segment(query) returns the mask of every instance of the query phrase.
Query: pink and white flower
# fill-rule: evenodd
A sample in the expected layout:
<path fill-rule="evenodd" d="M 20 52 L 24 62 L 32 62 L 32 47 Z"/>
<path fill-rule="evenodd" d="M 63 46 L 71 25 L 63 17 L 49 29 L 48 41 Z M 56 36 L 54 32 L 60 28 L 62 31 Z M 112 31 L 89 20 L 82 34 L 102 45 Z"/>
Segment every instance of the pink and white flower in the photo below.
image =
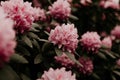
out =
<path fill-rule="evenodd" d="M 13 21 L 11 19 L 7 18 L 7 13 L 6 15 L 4 11 L 0 6 L 0 65 L 1 67 L 3 62 L 8 62 L 11 56 L 14 52 L 14 49 L 16 45 L 15 36 L 15 31 L 13 29 Z"/>
<path fill-rule="evenodd" d="M 11 18 L 14 22 L 14 27 L 18 33 L 22 33 L 29 30 L 31 27 L 31 25 L 34 21 L 40 19 L 38 18 L 43 16 L 44 18 L 43 11 L 43 10 L 38 9 L 40 8 L 34 8 L 30 5 L 32 4 L 28 2 L 24 2 L 23 0 L 11 0 L 9 1 L 2 1 L 1 4 L 2 8 L 6 11 L 4 12 L 7 13 L 9 18 Z"/>
<path fill-rule="evenodd" d="M 65 68 L 57 69 L 55 70 L 51 68 L 49 70 L 44 72 L 44 73 L 40 79 L 36 79 L 39 80 L 77 80 L 75 78 L 75 74 L 73 74 L 73 76 L 71 71 L 66 71 Z"/>
<path fill-rule="evenodd" d="M 85 50 L 94 52 L 95 54 L 101 46 L 101 42 L 100 37 L 97 33 L 98 32 L 86 32 L 86 33 L 82 35 L 80 40 L 81 44 Z"/>
<path fill-rule="evenodd" d="M 66 0 L 70 3 L 74 0 Z"/>
<path fill-rule="evenodd" d="M 91 74 L 93 71 L 93 67 L 94 69 L 93 64 L 93 63 L 91 59 L 90 58 L 80 57 L 78 61 L 84 66 L 80 67 L 82 66 L 78 66 L 80 72 L 84 74 Z"/>
<path fill-rule="evenodd" d="M 101 0 L 100 5 L 101 6 L 105 8 L 109 8 L 118 9 L 120 8 L 119 0 Z"/>
<path fill-rule="evenodd" d="M 74 24 L 66 24 L 68 25 L 63 24 L 62 26 L 57 25 L 59 26 L 55 26 L 57 27 L 53 30 L 51 30 L 49 38 L 49 41 L 56 45 L 58 45 L 58 47 L 64 49 L 62 50 L 66 50 L 70 52 L 74 52 L 77 47 L 78 43 L 78 37 L 77 30 L 74 26 Z"/>
<path fill-rule="evenodd" d="M 43 9 L 39 9 L 37 13 L 38 13 L 39 19 L 37 20 L 44 21 L 46 20 L 45 10 Z"/>
<path fill-rule="evenodd" d="M 73 67 L 75 63 L 64 53 L 60 56 L 55 56 L 56 62 L 60 63 L 61 65 L 69 68 Z"/>
<path fill-rule="evenodd" d="M 102 41 L 102 45 L 106 47 L 107 48 L 111 49 L 112 45 L 112 41 L 110 37 L 105 37 Z"/>
<path fill-rule="evenodd" d="M 120 25 L 117 25 L 111 32 L 112 35 L 116 37 L 114 38 L 120 39 Z"/>
<path fill-rule="evenodd" d="M 57 19 L 61 19 L 62 20 L 68 18 L 70 16 L 71 10 L 70 3 L 66 0 L 58 0 L 51 5 L 53 6 L 49 6 L 49 11 L 52 16 Z"/>
<path fill-rule="evenodd" d="M 86 6 L 87 5 L 93 2 L 91 1 L 93 0 L 80 0 L 80 2 L 81 4 Z"/>
<path fill-rule="evenodd" d="M 117 66 L 119 66 L 120 68 L 120 60 L 119 58 L 116 62 Z"/>

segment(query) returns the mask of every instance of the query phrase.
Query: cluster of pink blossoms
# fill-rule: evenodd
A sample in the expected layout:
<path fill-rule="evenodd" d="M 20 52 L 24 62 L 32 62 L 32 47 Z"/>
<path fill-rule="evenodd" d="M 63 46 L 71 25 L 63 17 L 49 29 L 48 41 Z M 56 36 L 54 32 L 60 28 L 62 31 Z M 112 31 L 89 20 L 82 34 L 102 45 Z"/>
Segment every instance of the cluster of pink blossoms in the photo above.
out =
<path fill-rule="evenodd" d="M 0 6 L 0 65 L 1 67 L 3 62 L 7 62 L 11 56 L 14 52 L 14 49 L 16 45 L 16 41 L 14 40 L 15 38 L 15 31 L 13 29 L 13 21 L 11 19 L 7 18 L 7 16 L 4 12 L 2 8 Z"/>
<path fill-rule="evenodd" d="M 101 0 L 100 5 L 105 8 L 111 8 L 116 9 L 120 9 L 120 7 L 119 0 Z"/>
<path fill-rule="evenodd" d="M 51 67 L 48 72 L 46 70 L 44 73 L 41 78 L 42 79 L 36 79 L 39 80 L 76 80 L 75 77 L 75 73 L 73 76 L 71 71 L 66 71 L 65 68 L 64 68 L 53 70 Z"/>
<path fill-rule="evenodd" d="M 120 39 L 120 25 L 117 25 L 111 32 L 112 35 L 116 37 L 114 38 Z"/>
<path fill-rule="evenodd" d="M 102 45 L 106 47 L 107 48 L 111 49 L 112 45 L 112 41 L 110 37 L 105 37 L 102 41 Z"/>
<path fill-rule="evenodd" d="M 66 0 L 70 3 L 74 0 Z"/>
<path fill-rule="evenodd" d="M 37 20 L 44 21 L 46 20 L 45 10 L 43 9 L 39 9 L 38 15 L 39 17 L 39 19 Z"/>
<path fill-rule="evenodd" d="M 120 60 L 119 58 L 116 62 L 117 66 L 119 66 L 120 68 Z"/>
<path fill-rule="evenodd" d="M 38 20 L 40 17 L 41 21 L 44 17 L 45 19 L 45 15 L 43 10 L 39 8 L 34 8 L 30 5 L 32 4 L 28 2 L 24 2 L 23 0 L 11 0 L 9 1 L 2 1 L 1 4 L 2 7 L 8 15 L 8 17 L 12 19 L 14 22 L 14 28 L 15 28 L 17 32 L 22 33 L 30 29 L 31 27 L 31 23 L 32 25 L 33 21 Z"/>
<path fill-rule="evenodd" d="M 62 65 L 66 67 L 71 68 L 75 63 L 64 53 L 60 56 L 55 56 L 56 61 Z"/>
<path fill-rule="evenodd" d="M 49 11 L 52 16 L 57 19 L 61 19 L 61 20 L 65 19 L 69 17 L 71 12 L 70 3 L 66 0 L 58 0 L 51 5 L 53 6 L 49 6 Z"/>
<path fill-rule="evenodd" d="M 91 59 L 90 58 L 80 57 L 78 61 L 83 65 L 83 67 L 79 66 L 78 67 L 80 72 L 84 74 L 91 74 L 93 71 L 93 63 Z"/>
<path fill-rule="evenodd" d="M 53 30 L 51 30 L 49 38 L 49 41 L 56 45 L 57 44 L 59 48 L 63 48 L 61 49 L 66 50 L 70 52 L 74 52 L 77 47 L 78 43 L 78 37 L 77 30 L 74 26 L 74 24 L 66 24 L 68 25 L 63 24 L 62 26 L 55 26 L 57 27 Z"/>
<path fill-rule="evenodd" d="M 100 37 L 97 33 L 98 32 L 86 32 L 86 33 L 82 35 L 80 40 L 81 44 L 85 50 L 95 52 L 96 53 L 101 46 L 101 42 Z"/>
<path fill-rule="evenodd" d="M 92 1 L 90 0 L 80 0 L 80 2 L 81 4 L 86 6 L 87 5 L 90 3 L 92 3 Z"/>

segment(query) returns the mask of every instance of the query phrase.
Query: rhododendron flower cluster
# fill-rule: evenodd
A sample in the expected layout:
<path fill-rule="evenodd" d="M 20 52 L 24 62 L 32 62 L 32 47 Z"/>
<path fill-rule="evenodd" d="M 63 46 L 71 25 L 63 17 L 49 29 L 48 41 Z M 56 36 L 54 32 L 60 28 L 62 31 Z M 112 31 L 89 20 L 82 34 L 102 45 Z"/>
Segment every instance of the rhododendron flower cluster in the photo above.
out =
<path fill-rule="evenodd" d="M 54 70 L 55 69 L 50 68 L 48 72 L 46 70 L 40 79 L 36 79 L 39 80 L 77 80 L 75 78 L 75 74 L 73 74 L 73 76 L 71 71 L 66 71 L 65 68 L 58 69 Z"/>
<path fill-rule="evenodd" d="M 93 71 L 93 67 L 94 69 L 93 64 L 93 63 L 91 59 L 89 58 L 81 57 L 80 56 L 79 61 L 83 66 L 78 66 L 80 72 L 84 74 L 88 74 L 88 75 L 92 73 Z"/>
<path fill-rule="evenodd" d="M 62 26 L 55 26 L 57 27 L 53 30 L 51 30 L 49 38 L 49 41 L 56 45 L 58 45 L 60 49 L 62 46 L 63 50 L 66 50 L 70 52 L 74 52 L 77 47 L 78 41 L 78 37 L 77 30 L 74 26 L 74 24 L 66 24 L 68 25 L 63 24 Z"/>
<path fill-rule="evenodd" d="M 120 25 L 117 25 L 111 32 L 112 35 L 119 39 L 120 39 Z"/>
<path fill-rule="evenodd" d="M 39 19 L 37 20 L 44 21 L 46 20 L 45 10 L 43 9 L 39 9 L 38 12 Z"/>
<path fill-rule="evenodd" d="M 100 5 L 105 8 L 109 8 L 118 9 L 120 8 L 119 0 L 101 0 Z"/>
<path fill-rule="evenodd" d="M 70 3 L 74 0 L 66 0 Z"/>
<path fill-rule="evenodd" d="M 22 33 L 30 29 L 31 27 L 31 23 L 32 25 L 33 21 L 37 20 L 37 19 L 42 16 L 40 16 L 42 12 L 42 15 L 44 18 L 43 11 L 38 8 L 34 8 L 30 5 L 32 4 L 28 2 L 23 2 L 23 0 L 12 0 L 8 1 L 2 1 L 1 4 L 2 7 L 8 15 L 8 17 L 9 17 L 13 20 L 15 24 L 14 23 L 14 28 L 15 28 L 17 32 Z"/>
<path fill-rule="evenodd" d="M 87 5 L 90 3 L 92 3 L 92 1 L 90 0 L 80 0 L 80 2 L 81 4 L 86 6 Z"/>
<path fill-rule="evenodd" d="M 107 48 L 111 49 L 112 45 L 112 41 L 110 37 L 105 37 L 102 41 L 102 45 L 106 47 Z"/>
<path fill-rule="evenodd" d="M 101 42 L 100 37 L 97 33 L 98 32 L 86 32 L 86 33 L 82 35 L 80 40 L 81 44 L 85 50 L 95 52 L 96 53 L 101 46 Z"/>
<path fill-rule="evenodd" d="M 100 34 L 101 37 L 106 37 L 107 35 L 108 34 L 104 31 L 103 30 Z"/>
<path fill-rule="evenodd" d="M 120 68 L 120 60 L 119 58 L 116 62 L 117 66 L 119 66 Z"/>
<path fill-rule="evenodd" d="M 74 66 L 75 63 L 64 53 L 60 56 L 55 56 L 56 61 L 62 65 L 66 67 L 71 68 L 73 66 Z"/>
<path fill-rule="evenodd" d="M 41 5 L 38 0 L 32 0 L 34 6 L 37 7 L 41 7 Z"/>
<path fill-rule="evenodd" d="M 16 41 L 14 40 L 15 38 L 15 31 L 13 29 L 13 21 L 10 19 L 5 17 L 7 17 L 7 16 L 4 12 L 2 8 L 0 6 L 0 66 L 2 66 L 2 62 L 7 62 L 10 58 L 13 53 L 14 53 L 14 49 L 16 45 Z M 6 24 L 7 22 L 7 26 Z"/>
<path fill-rule="evenodd" d="M 61 20 L 65 19 L 69 17 L 71 12 L 70 3 L 66 0 L 58 0 L 51 5 L 53 6 L 49 6 L 49 11 L 52 16 L 57 19 L 61 19 Z"/>

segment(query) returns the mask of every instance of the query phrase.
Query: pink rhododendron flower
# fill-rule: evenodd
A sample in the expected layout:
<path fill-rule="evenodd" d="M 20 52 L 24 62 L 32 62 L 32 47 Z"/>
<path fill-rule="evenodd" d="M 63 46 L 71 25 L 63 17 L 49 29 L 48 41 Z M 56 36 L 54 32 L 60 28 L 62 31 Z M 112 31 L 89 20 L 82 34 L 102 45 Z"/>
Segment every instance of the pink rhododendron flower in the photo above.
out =
<path fill-rule="evenodd" d="M 5 11 L 8 15 L 8 17 L 9 17 L 15 22 L 14 27 L 18 33 L 19 32 L 22 33 L 29 30 L 31 28 L 31 24 L 34 23 L 32 22 L 39 19 L 39 17 L 43 17 L 40 19 L 44 18 L 44 14 L 43 10 L 41 10 L 38 8 L 34 8 L 30 5 L 32 4 L 28 2 L 23 2 L 23 0 L 11 0 L 9 1 L 3 1 L 2 0 L 1 5 Z"/>
<path fill-rule="evenodd" d="M 84 74 L 91 74 L 93 71 L 93 63 L 91 59 L 90 58 L 80 57 L 79 60 L 79 62 L 84 66 L 80 67 L 82 66 L 78 66 L 80 72 Z"/>
<path fill-rule="evenodd" d="M 7 16 L 4 12 L 2 8 L 0 6 L 0 65 L 1 67 L 3 62 L 7 62 L 10 58 L 13 53 L 14 53 L 14 49 L 16 45 L 16 41 L 14 40 L 15 38 L 15 31 L 13 29 L 13 21 L 10 19 L 5 17 L 7 17 Z"/>
<path fill-rule="evenodd" d="M 106 37 L 108 34 L 104 31 L 103 30 L 100 34 L 101 37 Z"/>
<path fill-rule="evenodd" d="M 59 26 L 55 26 L 57 27 L 53 30 L 51 30 L 49 38 L 49 41 L 56 45 L 58 45 L 60 49 L 62 46 L 63 50 L 68 50 L 70 52 L 74 52 L 77 47 L 78 41 L 78 37 L 77 30 L 74 26 L 74 24 L 66 24 L 68 25 L 63 24 L 62 26 L 57 25 Z"/>
<path fill-rule="evenodd" d="M 100 5 L 105 8 L 109 8 L 118 9 L 120 8 L 119 0 L 101 0 Z"/>
<path fill-rule="evenodd" d="M 119 39 L 120 39 L 120 25 L 117 25 L 111 32 L 112 35 Z"/>
<path fill-rule="evenodd" d="M 100 37 L 97 33 L 98 32 L 86 32 L 86 33 L 82 35 L 80 40 L 81 44 L 85 50 L 95 52 L 96 53 L 101 46 L 101 42 Z"/>
<path fill-rule="evenodd" d="M 111 49 L 112 45 L 112 41 L 110 37 L 105 37 L 102 41 L 102 45 L 106 47 L 107 48 Z"/>
<path fill-rule="evenodd" d="M 115 36 L 112 35 L 110 36 L 111 40 L 115 40 L 116 39 Z"/>
<path fill-rule="evenodd" d="M 81 4 L 86 6 L 87 5 L 90 3 L 92 3 L 92 1 L 90 0 L 80 0 L 80 2 Z"/>
<path fill-rule="evenodd" d="M 69 17 L 71 12 L 70 3 L 66 0 L 58 0 L 51 5 L 53 6 L 49 6 L 49 11 L 52 16 L 57 19 L 61 19 L 61 20 L 65 19 Z"/>
<path fill-rule="evenodd" d="M 75 63 L 64 53 L 60 56 L 55 56 L 56 61 L 62 65 L 66 67 L 71 68 Z"/>
<path fill-rule="evenodd" d="M 71 3 L 73 0 L 66 0 Z"/>
<path fill-rule="evenodd" d="M 43 9 L 41 9 L 37 8 L 39 9 L 38 12 L 39 19 L 37 20 L 44 21 L 46 20 L 45 10 Z M 37 19 L 37 16 L 36 17 Z"/>
<path fill-rule="evenodd" d="M 41 78 L 36 80 L 77 80 L 75 78 L 75 74 L 73 74 L 73 76 L 71 71 L 66 71 L 65 68 L 58 69 L 54 70 L 51 68 L 50 67 L 49 71 L 45 71 Z"/>
<path fill-rule="evenodd" d="M 41 7 L 41 3 L 40 5 L 39 0 L 32 0 L 34 6 L 37 7 Z"/>
<path fill-rule="evenodd" d="M 116 63 L 120 68 L 120 60 L 119 58 L 116 62 Z"/>

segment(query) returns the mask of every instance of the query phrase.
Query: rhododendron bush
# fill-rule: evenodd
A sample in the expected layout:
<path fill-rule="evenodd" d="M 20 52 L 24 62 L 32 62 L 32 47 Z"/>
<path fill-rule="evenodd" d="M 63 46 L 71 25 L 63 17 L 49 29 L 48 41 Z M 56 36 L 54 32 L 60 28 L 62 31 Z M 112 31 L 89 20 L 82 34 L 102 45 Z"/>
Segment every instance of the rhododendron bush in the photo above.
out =
<path fill-rule="evenodd" d="M 120 80 L 120 0 L 0 0 L 0 7 L 0 80 Z"/>

